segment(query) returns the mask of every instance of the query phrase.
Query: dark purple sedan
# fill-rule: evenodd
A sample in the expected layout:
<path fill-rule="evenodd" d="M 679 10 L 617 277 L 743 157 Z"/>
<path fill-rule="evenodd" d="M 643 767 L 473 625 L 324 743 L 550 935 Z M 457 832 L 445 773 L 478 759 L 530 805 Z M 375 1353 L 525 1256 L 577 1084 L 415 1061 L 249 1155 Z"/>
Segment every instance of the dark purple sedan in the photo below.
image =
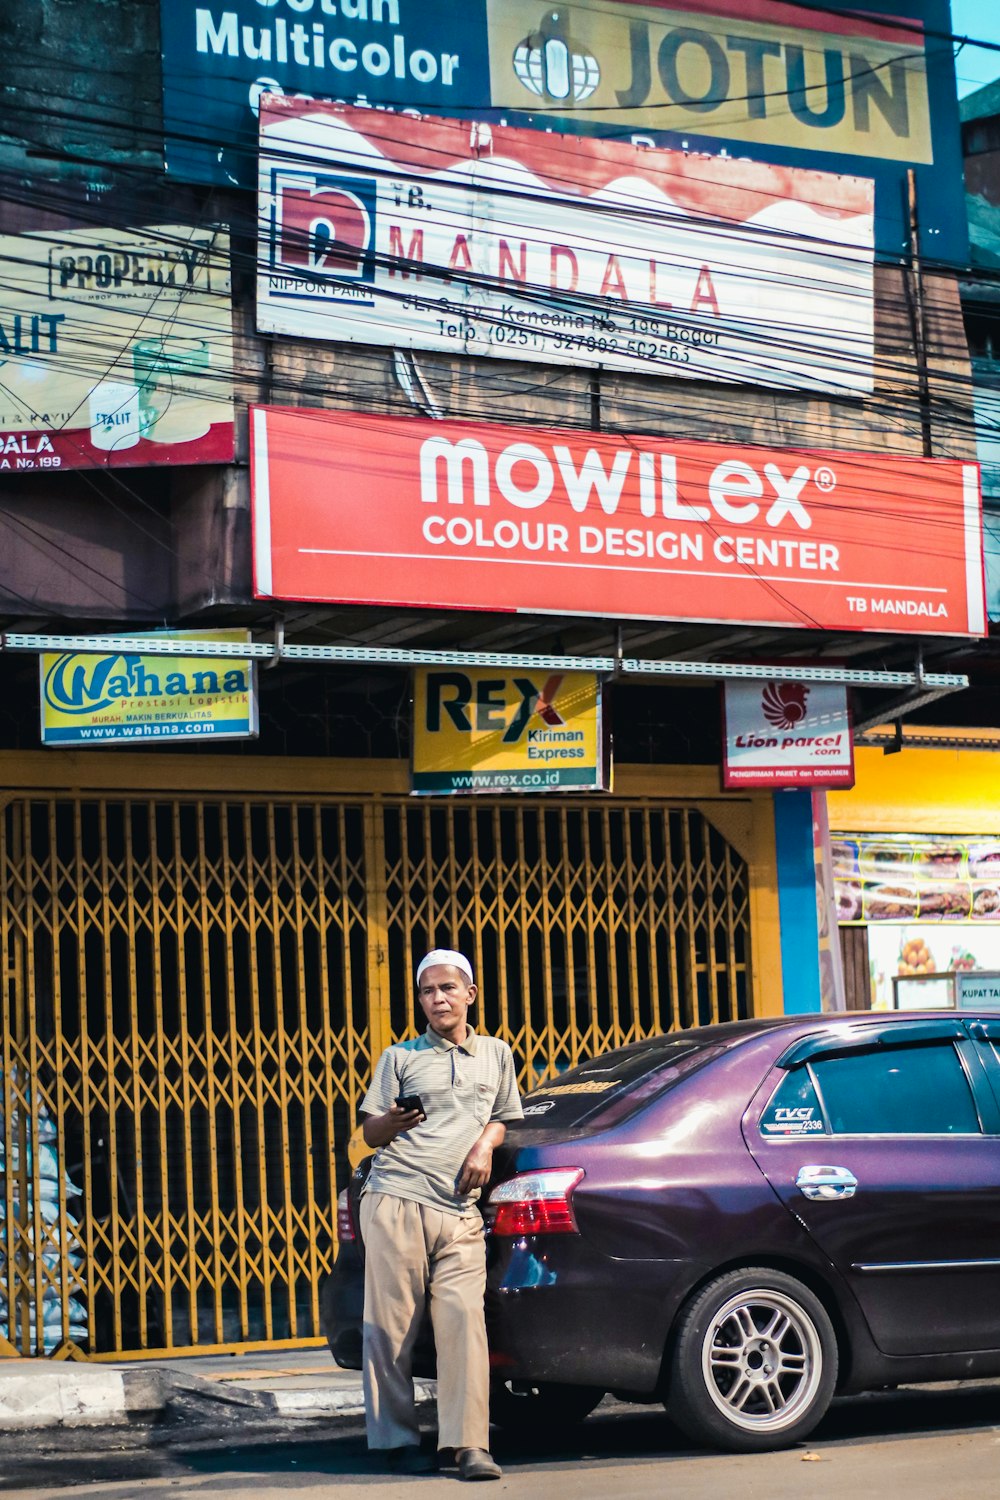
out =
<path fill-rule="evenodd" d="M 663 1402 L 671 1418 L 693 1438 L 734 1451 L 771 1450 L 801 1440 L 820 1420 L 834 1394 L 908 1382 L 1000 1375 L 1000 1016 L 942 1013 L 818 1016 L 742 1022 L 675 1033 L 608 1053 L 559 1076 L 526 1099 L 524 1122 L 509 1129 L 483 1209 L 489 1226 L 488 1318 L 494 1379 L 493 1417 L 502 1424 L 550 1430 L 586 1416 L 607 1391 L 629 1401 Z M 363 1165 L 341 1206 L 342 1247 L 325 1296 L 325 1322 L 335 1359 L 347 1367 L 360 1366 L 362 1247 L 354 1236 Z M 427 1337 L 418 1348 L 416 1373 L 432 1373 L 433 1349 Z"/>

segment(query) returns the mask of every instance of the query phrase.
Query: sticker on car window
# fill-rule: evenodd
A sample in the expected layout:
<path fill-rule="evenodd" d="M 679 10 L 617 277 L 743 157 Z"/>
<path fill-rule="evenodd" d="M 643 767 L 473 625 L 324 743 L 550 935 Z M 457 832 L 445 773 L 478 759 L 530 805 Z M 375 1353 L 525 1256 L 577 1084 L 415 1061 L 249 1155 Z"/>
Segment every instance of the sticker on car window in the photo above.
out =
<path fill-rule="evenodd" d="M 823 1132 L 824 1127 L 822 1118 L 817 1118 L 815 1108 L 811 1106 L 776 1106 L 772 1104 L 762 1117 L 760 1125 L 761 1133 L 766 1136 L 800 1136 Z"/>
<path fill-rule="evenodd" d="M 823 1114 L 812 1079 L 807 1068 L 786 1073 L 779 1082 L 761 1116 L 759 1128 L 762 1137 L 774 1139 L 802 1138 L 826 1132 Z"/>
<path fill-rule="evenodd" d="M 523 1114 L 525 1117 L 544 1114 L 556 1106 L 556 1100 L 551 1100 L 542 1102 L 526 1104 L 523 1108 Z"/>

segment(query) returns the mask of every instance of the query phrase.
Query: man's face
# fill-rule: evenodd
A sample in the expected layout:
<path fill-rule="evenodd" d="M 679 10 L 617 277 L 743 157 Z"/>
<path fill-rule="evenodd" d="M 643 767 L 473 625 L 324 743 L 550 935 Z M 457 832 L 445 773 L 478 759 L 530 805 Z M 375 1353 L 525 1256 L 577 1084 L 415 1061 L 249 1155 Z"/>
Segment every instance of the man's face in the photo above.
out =
<path fill-rule="evenodd" d="M 432 1030 L 450 1040 L 463 1040 L 467 1032 L 467 1013 L 477 994 L 477 987 L 470 982 L 463 971 L 452 965 L 441 964 L 428 967 L 421 975 L 418 991 L 418 1000 Z"/>

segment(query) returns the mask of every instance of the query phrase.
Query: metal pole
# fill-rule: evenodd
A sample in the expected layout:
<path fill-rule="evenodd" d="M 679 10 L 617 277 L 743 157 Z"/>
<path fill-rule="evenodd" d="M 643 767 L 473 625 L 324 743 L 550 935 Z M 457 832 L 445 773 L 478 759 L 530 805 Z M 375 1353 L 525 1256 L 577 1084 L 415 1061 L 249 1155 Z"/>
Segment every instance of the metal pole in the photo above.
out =
<path fill-rule="evenodd" d="M 909 228 L 909 263 L 906 273 L 907 296 L 917 369 L 918 392 L 923 456 L 933 457 L 929 372 L 927 358 L 927 333 L 926 310 L 922 281 L 918 210 L 915 170 L 911 167 L 907 173 L 908 216 Z"/>

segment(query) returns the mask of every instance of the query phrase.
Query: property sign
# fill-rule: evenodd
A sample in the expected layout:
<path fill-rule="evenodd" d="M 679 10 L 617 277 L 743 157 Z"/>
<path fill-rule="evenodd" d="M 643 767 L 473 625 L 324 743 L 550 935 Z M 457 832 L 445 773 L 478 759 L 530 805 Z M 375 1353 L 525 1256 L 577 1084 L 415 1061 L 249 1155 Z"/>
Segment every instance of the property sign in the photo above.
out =
<path fill-rule="evenodd" d="M 724 683 L 724 740 L 723 783 L 725 788 L 746 787 L 792 788 L 797 787 L 851 787 L 854 783 L 853 740 L 845 685 L 797 682 L 788 680 L 754 681 L 735 680 Z"/>
<path fill-rule="evenodd" d="M 228 462 L 233 457 L 232 318 L 228 235 L 224 230 L 163 226 L 141 230 L 97 229 L 53 231 L 0 239 L 4 271 L 0 300 L 0 474 L 42 470 Z"/>
<path fill-rule="evenodd" d="M 599 679 L 592 673 L 507 672 L 491 669 L 420 669 L 415 673 L 414 702 L 413 791 L 419 793 L 480 793 L 598 789 L 606 788 Z"/>
<path fill-rule="evenodd" d="M 269 96 L 262 101 L 257 319 L 261 331 L 314 338 L 696 378 L 853 394 L 871 392 L 873 379 L 873 184 L 863 179 L 640 148 L 629 144 L 448 120 L 420 119 Z"/>
<path fill-rule="evenodd" d="M 136 635 L 136 652 L 110 652 L 105 655 L 75 652 L 40 654 L 41 744 L 50 746 L 75 747 L 113 742 L 131 744 L 150 741 L 255 738 L 258 731 L 256 663 L 251 660 L 143 653 L 143 636 Z M 221 630 L 212 632 L 168 633 L 166 639 L 183 639 L 187 633 L 201 641 L 249 641 L 248 633 L 237 630 Z"/>
<path fill-rule="evenodd" d="M 250 410 L 255 591 L 259 598 L 599 616 L 977 636 L 986 632 L 978 467 L 963 462 L 852 453 L 770 449 L 629 435 L 259 406 Z"/>

